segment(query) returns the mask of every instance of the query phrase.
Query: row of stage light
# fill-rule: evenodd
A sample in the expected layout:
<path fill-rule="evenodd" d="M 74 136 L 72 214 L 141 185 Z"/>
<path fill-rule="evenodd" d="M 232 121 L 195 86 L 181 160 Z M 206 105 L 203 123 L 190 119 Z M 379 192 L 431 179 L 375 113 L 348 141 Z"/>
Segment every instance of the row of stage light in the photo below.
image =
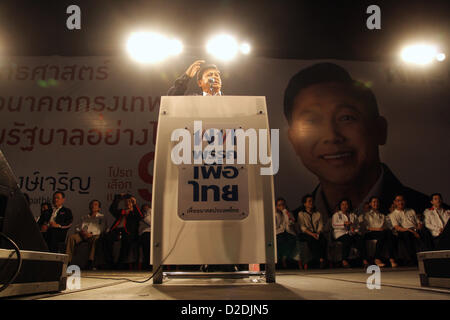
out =
<path fill-rule="evenodd" d="M 127 50 L 130 56 L 135 60 L 142 63 L 158 63 L 172 56 L 179 55 L 183 50 L 183 45 L 180 40 L 167 37 L 158 33 L 141 31 L 133 33 L 130 35 L 127 41 Z M 228 61 L 233 59 L 240 53 L 245 55 L 249 54 L 251 49 L 249 43 L 243 43 L 239 44 L 235 38 L 226 34 L 222 34 L 214 37 L 207 42 L 206 47 L 206 51 L 217 59 L 224 61 Z"/>
<path fill-rule="evenodd" d="M 183 51 L 183 45 L 180 40 L 170 38 L 160 34 L 152 32 L 140 31 L 131 34 L 127 41 L 127 50 L 129 55 L 135 60 L 142 63 L 158 63 L 172 56 L 180 55 Z M 229 61 L 236 57 L 239 53 L 244 54 L 249 54 L 251 50 L 249 43 L 240 43 L 233 37 L 226 34 L 220 34 L 210 39 L 205 46 L 207 53 L 222 61 Z M 400 57 L 404 62 L 424 66 L 436 61 L 444 61 L 446 56 L 437 46 L 423 43 L 405 46 L 401 52 Z"/>

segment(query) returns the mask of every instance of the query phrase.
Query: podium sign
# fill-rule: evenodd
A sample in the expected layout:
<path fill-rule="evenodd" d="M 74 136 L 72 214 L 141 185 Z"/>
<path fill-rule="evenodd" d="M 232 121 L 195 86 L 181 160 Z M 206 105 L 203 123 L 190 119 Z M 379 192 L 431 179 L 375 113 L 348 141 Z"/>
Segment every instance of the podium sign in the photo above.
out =
<path fill-rule="evenodd" d="M 257 140 L 271 139 L 260 133 L 270 132 L 268 122 L 265 97 L 235 96 L 207 97 L 199 96 L 162 96 L 158 125 L 153 179 L 151 259 L 153 265 L 168 264 L 236 264 L 275 263 L 274 196 L 273 175 L 262 175 L 260 170 L 271 165 L 252 162 L 250 153 L 256 151 L 251 145 L 252 137 L 245 138 L 245 163 L 239 162 L 237 138 L 231 134 L 233 130 L 240 129 L 246 132 L 256 132 Z M 212 146 L 223 145 L 223 153 L 219 154 L 216 149 L 211 152 Z M 270 156 L 270 145 L 266 154 Z M 258 150 L 260 156 L 263 151 Z"/>
<path fill-rule="evenodd" d="M 181 219 L 186 220 L 241 220 L 247 217 L 249 212 L 248 183 L 248 169 L 243 166 L 225 166 L 221 165 L 199 166 L 180 166 L 179 171 L 179 179 L 178 188 L 179 192 L 178 203 L 178 214 Z"/>

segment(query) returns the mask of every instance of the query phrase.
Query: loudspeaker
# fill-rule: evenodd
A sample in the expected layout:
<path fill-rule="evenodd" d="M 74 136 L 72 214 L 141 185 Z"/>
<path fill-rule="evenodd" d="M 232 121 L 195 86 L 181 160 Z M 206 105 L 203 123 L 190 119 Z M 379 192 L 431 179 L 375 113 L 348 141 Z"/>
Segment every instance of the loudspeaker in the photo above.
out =
<path fill-rule="evenodd" d="M 14 175 L 6 159 L 0 150 L 0 231 L 13 240 L 21 250 L 43 251 L 48 252 L 48 247 L 41 234 L 24 194 L 20 191 Z M 0 248 L 11 249 L 12 247 L 3 238 L 0 242 Z"/>
<path fill-rule="evenodd" d="M 19 188 L 14 175 L 3 153 L 0 150 L 0 231 L 12 240 L 17 246 L 20 251 L 20 261 L 11 243 L 1 237 L 0 244 L 0 298 L 5 297 L 38 293 L 63 291 L 66 287 L 68 255 L 50 253 L 31 211 L 27 200 Z"/>
<path fill-rule="evenodd" d="M 450 288 L 450 250 L 441 250 L 439 251 L 435 251 L 421 252 L 417 253 L 418 260 L 419 264 L 419 274 L 421 286 L 431 287 Z"/>

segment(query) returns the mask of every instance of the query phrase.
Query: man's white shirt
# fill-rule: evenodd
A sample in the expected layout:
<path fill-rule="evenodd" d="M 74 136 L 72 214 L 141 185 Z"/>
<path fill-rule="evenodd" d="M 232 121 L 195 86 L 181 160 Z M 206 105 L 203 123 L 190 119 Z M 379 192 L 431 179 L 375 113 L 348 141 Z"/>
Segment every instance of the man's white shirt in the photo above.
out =
<path fill-rule="evenodd" d="M 413 228 L 417 228 L 420 223 L 420 221 L 417 216 L 414 210 L 413 209 L 409 209 L 401 210 L 395 209 L 389 216 L 391 222 L 393 227 L 398 226 L 409 229 Z"/>
<path fill-rule="evenodd" d="M 291 234 L 296 235 L 294 228 L 294 223 L 291 221 L 290 216 L 287 210 L 285 209 L 281 212 L 277 210 L 276 211 L 276 234 L 279 234 L 285 232 L 285 231 Z"/>
<path fill-rule="evenodd" d="M 55 217 L 56 219 L 57 214 L 62 207 L 63 206 L 61 206 L 57 208 L 53 208 L 53 211 L 50 219 L 49 222 L 53 222 L 51 221 L 55 222 Z"/>
<path fill-rule="evenodd" d="M 370 210 L 364 214 L 363 218 L 364 224 L 367 229 L 370 228 L 381 228 L 385 227 L 386 221 L 386 216 L 380 212 L 379 212 L 372 209 Z"/>
<path fill-rule="evenodd" d="M 92 235 L 99 235 L 106 230 L 106 221 L 103 214 L 99 213 L 97 213 L 95 217 L 92 217 L 92 216 L 88 214 L 88 215 L 82 217 L 81 228 L 81 230 L 85 231 L 89 233 L 92 233 Z"/>
<path fill-rule="evenodd" d="M 439 209 L 435 208 L 429 208 L 431 209 L 426 209 L 424 212 L 425 221 L 425 225 L 430 231 L 433 237 L 436 237 L 440 235 L 441 231 L 445 226 L 448 222 L 450 215 L 450 210 L 446 210 L 442 208 Z"/>
<path fill-rule="evenodd" d="M 360 220 L 358 216 L 354 213 L 349 213 L 348 216 L 341 211 L 337 211 L 339 212 L 334 213 L 332 217 L 332 223 L 333 233 L 334 239 L 337 239 L 342 236 L 346 234 L 350 234 L 359 233 L 360 231 Z M 351 227 L 354 228 L 354 232 L 350 232 L 349 228 L 345 226 L 345 222 L 349 221 L 352 222 L 351 223 Z"/>

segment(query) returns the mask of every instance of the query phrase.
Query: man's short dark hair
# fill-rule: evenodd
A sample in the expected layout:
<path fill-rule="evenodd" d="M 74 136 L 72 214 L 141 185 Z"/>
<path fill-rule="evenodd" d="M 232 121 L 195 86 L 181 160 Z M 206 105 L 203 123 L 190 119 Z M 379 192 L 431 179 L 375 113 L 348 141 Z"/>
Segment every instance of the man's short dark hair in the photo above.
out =
<path fill-rule="evenodd" d="M 301 90 L 313 85 L 321 83 L 326 83 L 335 82 L 347 84 L 354 89 L 355 93 L 359 93 L 360 98 L 365 102 L 372 116 L 375 117 L 379 115 L 377 102 L 372 90 L 363 83 L 352 79 L 349 73 L 344 68 L 333 63 L 318 63 L 301 70 L 291 78 L 285 90 L 284 97 L 284 114 L 289 124 L 291 124 L 293 110 L 295 99 Z"/>
<path fill-rule="evenodd" d="M 439 196 L 441 200 L 443 199 L 441 193 L 433 193 L 432 195 L 431 193 L 430 200 L 431 202 L 433 198 L 435 196 Z"/>
<path fill-rule="evenodd" d="M 349 213 L 353 212 L 353 208 L 351 200 L 348 198 L 344 198 L 340 200 L 338 206 L 337 210 L 340 211 L 341 209 L 341 205 L 343 202 L 347 202 L 349 207 L 348 211 Z"/>
<path fill-rule="evenodd" d="M 99 200 L 95 199 L 94 199 L 90 201 L 89 204 L 89 209 L 91 209 L 94 202 L 98 202 L 99 206 L 100 209 L 101 207 L 101 202 Z"/>
<path fill-rule="evenodd" d="M 314 201 L 314 198 L 312 194 L 307 194 L 303 196 L 301 202 L 303 206 L 305 204 L 307 199 L 310 198 L 312 198 Z"/>
<path fill-rule="evenodd" d="M 301 202 L 300 211 L 306 212 L 306 209 L 305 204 L 308 198 L 312 198 L 314 203 L 314 196 L 311 194 L 307 194 L 303 196 Z M 313 212 L 317 211 L 317 210 L 314 204 L 312 210 Z"/>
<path fill-rule="evenodd" d="M 278 203 L 278 201 L 283 201 L 286 205 L 286 200 L 282 197 L 278 197 L 275 202 L 276 203 Z"/>
<path fill-rule="evenodd" d="M 62 198 L 65 198 L 65 193 L 61 191 L 56 191 L 55 193 L 54 191 L 53 197 L 57 194 L 61 194 Z"/>
<path fill-rule="evenodd" d="M 214 64 L 202 64 L 200 68 L 197 73 L 197 81 L 201 80 L 203 76 L 203 74 L 206 70 L 210 69 L 214 69 L 219 70 L 217 66 Z"/>

